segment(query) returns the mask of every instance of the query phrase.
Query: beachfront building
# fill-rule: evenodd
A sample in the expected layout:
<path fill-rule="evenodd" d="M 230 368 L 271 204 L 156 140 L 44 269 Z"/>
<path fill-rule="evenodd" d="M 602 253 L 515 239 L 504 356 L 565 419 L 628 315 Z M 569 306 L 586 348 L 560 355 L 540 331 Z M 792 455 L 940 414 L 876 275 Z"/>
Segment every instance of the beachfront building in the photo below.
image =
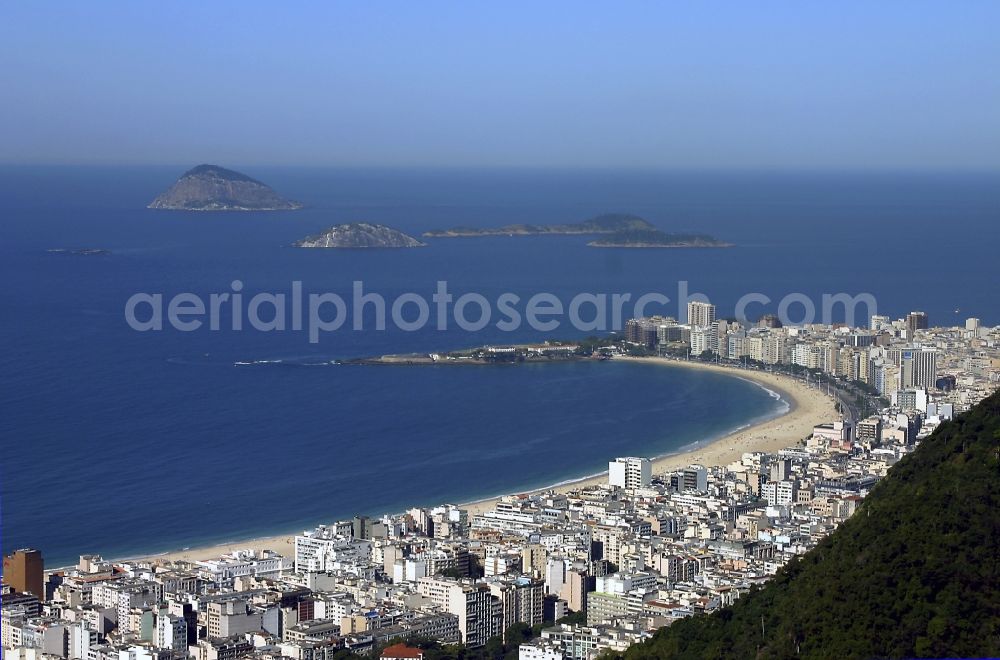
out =
<path fill-rule="evenodd" d="M 699 327 L 703 328 L 711 326 L 716 319 L 716 306 L 709 303 L 697 301 L 693 301 L 687 303 L 687 322 L 692 328 Z"/>
<path fill-rule="evenodd" d="M 644 488 L 650 486 L 652 475 L 651 459 L 640 457 L 619 457 L 609 463 L 609 486 L 628 489 Z"/>
<path fill-rule="evenodd" d="M 711 351 L 711 328 L 692 328 L 690 335 L 690 351 L 693 356 L 698 356 L 707 351 Z"/>

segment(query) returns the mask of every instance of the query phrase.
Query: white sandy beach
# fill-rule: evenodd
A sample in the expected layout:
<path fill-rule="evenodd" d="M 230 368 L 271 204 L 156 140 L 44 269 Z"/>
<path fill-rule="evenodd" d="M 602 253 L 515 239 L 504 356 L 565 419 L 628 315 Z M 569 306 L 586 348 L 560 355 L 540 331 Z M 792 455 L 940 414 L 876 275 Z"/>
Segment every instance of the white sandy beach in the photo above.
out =
<path fill-rule="evenodd" d="M 723 466 L 739 460 L 744 453 L 753 451 L 774 452 L 797 443 L 811 434 L 814 425 L 839 419 L 833 398 L 821 390 L 785 375 L 695 362 L 681 361 L 663 358 L 636 358 L 620 357 L 614 359 L 653 363 L 669 368 L 685 368 L 715 371 L 752 380 L 779 394 L 790 406 L 787 413 L 722 437 L 708 444 L 689 451 L 656 458 L 653 462 L 653 474 L 664 473 L 693 463 L 708 466 Z M 533 492 L 552 490 L 563 493 L 606 482 L 607 471 L 601 474 L 563 484 L 553 488 L 543 488 Z M 500 498 L 491 498 L 463 505 L 472 515 L 492 509 Z"/>
<path fill-rule="evenodd" d="M 752 370 L 745 370 L 696 362 L 689 362 L 658 358 L 615 358 L 653 363 L 668 368 L 684 368 L 716 371 L 752 380 L 781 395 L 790 407 L 787 413 L 728 435 L 690 451 L 657 458 L 653 465 L 653 474 L 665 472 L 694 463 L 710 466 L 724 466 L 740 459 L 745 452 L 759 451 L 772 452 L 795 444 L 810 435 L 814 425 L 839 419 L 833 399 L 821 390 L 784 375 Z M 148 560 L 193 561 L 211 559 L 236 551 L 270 549 L 286 556 L 294 556 L 294 536 L 283 535 L 215 545 L 149 556 Z M 566 483 L 554 488 L 541 488 L 531 492 L 551 490 L 566 492 L 606 481 L 606 473 Z M 463 504 L 471 516 L 493 508 L 499 497 Z"/>

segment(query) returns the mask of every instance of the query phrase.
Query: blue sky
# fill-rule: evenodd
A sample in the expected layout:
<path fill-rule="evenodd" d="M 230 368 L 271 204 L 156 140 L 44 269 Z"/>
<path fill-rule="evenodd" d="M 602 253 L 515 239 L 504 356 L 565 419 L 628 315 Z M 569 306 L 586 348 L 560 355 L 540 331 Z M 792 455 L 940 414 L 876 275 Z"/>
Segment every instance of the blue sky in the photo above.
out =
<path fill-rule="evenodd" d="M 1000 169 L 1000 2 L 891 0 L 876 2 L 316 2 L 112 2 L 84 3 L 6 2 L 0 12 L 0 163 L 198 163 L 381 166 L 484 166 L 718 169 Z"/>

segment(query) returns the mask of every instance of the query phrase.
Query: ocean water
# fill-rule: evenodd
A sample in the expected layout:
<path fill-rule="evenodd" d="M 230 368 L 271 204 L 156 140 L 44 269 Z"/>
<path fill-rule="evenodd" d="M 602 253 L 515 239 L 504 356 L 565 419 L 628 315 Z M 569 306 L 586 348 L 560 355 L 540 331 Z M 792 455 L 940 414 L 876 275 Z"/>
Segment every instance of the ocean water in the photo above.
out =
<path fill-rule="evenodd" d="M 231 292 L 231 281 L 241 280 L 245 299 L 259 292 L 287 293 L 295 280 L 308 292 L 334 291 L 349 299 L 354 280 L 391 300 L 408 291 L 430 296 L 440 280 L 456 295 L 476 292 L 491 300 L 508 291 L 524 298 L 547 291 L 565 301 L 580 293 L 663 293 L 675 299 L 679 280 L 711 298 L 725 316 L 742 294 L 760 291 L 775 301 L 796 292 L 818 302 L 823 293 L 873 294 L 880 312 L 896 316 L 924 308 L 934 324 L 957 323 L 969 315 L 1000 324 L 997 259 L 1000 186 L 996 177 L 981 175 L 696 174 L 502 171 L 375 171 L 243 168 L 310 208 L 275 214 L 181 214 L 146 210 L 143 206 L 184 168 L 0 168 L 0 278 L 0 439 L 0 530 L 3 548 L 38 546 L 54 566 L 87 551 L 119 556 L 290 531 L 356 513 L 374 514 L 519 490 L 598 472 L 617 454 L 666 454 L 777 412 L 782 404 L 756 385 L 716 374 L 610 362 L 507 367 L 366 367 L 329 364 L 332 360 L 393 352 L 426 351 L 581 334 L 565 323 L 555 331 L 483 329 L 376 330 L 371 308 L 360 332 L 345 327 L 310 343 L 305 332 L 232 331 L 225 317 L 220 330 L 136 332 L 124 322 L 124 303 L 137 291 L 162 294 Z M 606 211 L 637 212 L 666 230 L 707 232 L 738 244 L 727 250 L 604 250 L 589 248 L 582 236 L 435 240 L 426 248 L 396 251 L 303 251 L 286 245 L 336 222 L 378 221 L 412 233 L 455 225 L 572 222 Z M 113 254 L 90 257 L 47 253 L 48 248 L 106 247 Z"/>

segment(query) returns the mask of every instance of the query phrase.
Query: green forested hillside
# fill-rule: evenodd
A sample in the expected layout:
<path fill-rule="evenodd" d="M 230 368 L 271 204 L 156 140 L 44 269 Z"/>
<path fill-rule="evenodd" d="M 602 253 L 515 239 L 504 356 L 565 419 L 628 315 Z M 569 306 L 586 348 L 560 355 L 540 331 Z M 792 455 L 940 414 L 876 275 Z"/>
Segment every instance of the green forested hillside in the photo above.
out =
<path fill-rule="evenodd" d="M 710 616 L 688 618 L 658 632 L 652 640 L 628 649 L 625 660 L 652 658 L 780 658 L 969 657 L 1000 656 L 1000 394 L 995 394 L 958 420 L 943 425 L 912 454 L 898 463 L 865 500 L 858 512 L 808 554 L 790 563 L 769 584 Z"/>

